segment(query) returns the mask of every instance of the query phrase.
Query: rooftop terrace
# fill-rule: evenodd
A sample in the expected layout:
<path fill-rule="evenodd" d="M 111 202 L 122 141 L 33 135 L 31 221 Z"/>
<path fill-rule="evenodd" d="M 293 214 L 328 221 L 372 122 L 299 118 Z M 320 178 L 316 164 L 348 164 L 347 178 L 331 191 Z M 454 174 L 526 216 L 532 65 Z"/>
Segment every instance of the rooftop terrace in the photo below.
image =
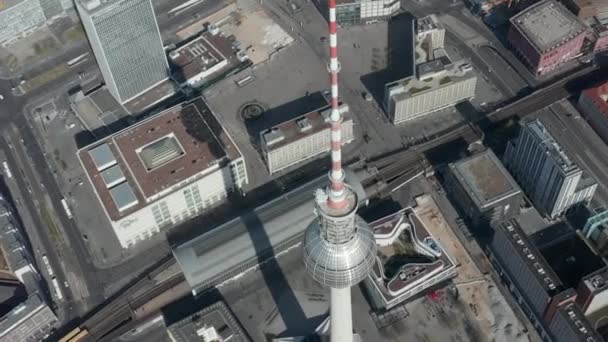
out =
<path fill-rule="evenodd" d="M 417 76 L 411 76 L 395 82 L 387 84 L 386 87 L 391 95 L 395 95 L 395 102 L 403 99 L 412 97 L 444 87 L 451 84 L 475 77 L 471 72 L 472 69 L 469 63 L 462 61 L 447 65 L 444 65 L 441 60 L 434 60 L 429 62 L 421 64 L 417 66 Z"/>
<path fill-rule="evenodd" d="M 378 293 L 389 307 L 399 303 L 431 286 L 454 276 L 455 264 L 440 245 L 409 207 L 370 223 L 370 226 L 373 230 L 377 241 L 379 245 L 377 261 L 374 266 L 370 278 Z"/>

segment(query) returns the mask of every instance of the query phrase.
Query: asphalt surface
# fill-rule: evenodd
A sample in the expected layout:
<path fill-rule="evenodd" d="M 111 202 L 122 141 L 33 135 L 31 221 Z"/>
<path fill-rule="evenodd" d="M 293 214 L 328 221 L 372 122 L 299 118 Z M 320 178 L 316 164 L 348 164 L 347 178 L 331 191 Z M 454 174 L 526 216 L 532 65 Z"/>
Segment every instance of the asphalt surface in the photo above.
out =
<path fill-rule="evenodd" d="M 58 308 L 62 311 L 62 318 L 70 319 L 82 314 L 104 300 L 104 289 L 108 283 L 142 269 L 141 262 L 125 265 L 120 265 L 113 269 L 96 270 L 78 228 L 67 216 L 61 204 L 62 192 L 56 182 L 34 132 L 26 116 L 36 106 L 58 96 L 64 95 L 66 91 L 84 81 L 79 78 L 79 74 L 84 73 L 86 79 L 98 78 L 99 72 L 89 47 L 87 43 L 73 45 L 61 54 L 34 65 L 22 75 L 26 81 L 44 71 L 57 66 L 85 53 L 89 53 L 87 60 L 55 80 L 20 96 L 14 96 L 12 89 L 19 81 L 19 75 L 5 79 L 0 79 L 0 94 L 3 98 L 0 102 L 0 128 L 4 133 L 0 141 L 0 147 L 7 152 L 7 161 L 12 170 L 23 170 L 14 172 L 18 187 L 25 194 L 23 204 L 28 210 L 39 233 L 42 246 L 33 246 L 41 254 L 46 254 L 60 281 L 74 279 L 84 288 L 85 300 L 76 303 L 75 296 L 69 291 L 75 291 L 72 286 L 64 292 L 64 299 Z M 221 8 L 225 3 L 220 0 L 209 0 L 192 7 L 178 15 L 169 17 L 166 12 L 179 4 L 154 0 L 160 29 L 164 36 L 170 36 L 187 25 Z M 50 208 L 51 214 L 58 220 L 64 241 L 61 246 L 51 238 L 39 212 L 41 205 Z M 64 270 L 68 270 L 73 276 L 69 277 Z"/>

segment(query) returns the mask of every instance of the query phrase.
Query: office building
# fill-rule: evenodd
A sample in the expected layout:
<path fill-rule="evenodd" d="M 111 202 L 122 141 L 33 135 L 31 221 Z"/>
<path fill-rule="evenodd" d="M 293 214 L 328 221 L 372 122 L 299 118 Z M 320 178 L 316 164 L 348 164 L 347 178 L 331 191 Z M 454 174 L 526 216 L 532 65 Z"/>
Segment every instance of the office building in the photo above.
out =
<path fill-rule="evenodd" d="M 417 118 L 471 99 L 475 96 L 475 91 L 477 78 L 473 75 L 471 65 L 463 61 L 444 65 L 444 59 L 437 59 L 416 66 L 417 74 L 385 85 L 385 109 L 391 121 L 395 124 L 399 124 Z"/>
<path fill-rule="evenodd" d="M 586 34 L 587 28 L 582 22 L 561 4 L 554 0 L 545 0 L 530 6 L 510 19 L 511 25 L 508 35 L 508 41 L 524 64 L 535 74 L 540 76 L 550 72 L 579 55 Z"/>
<path fill-rule="evenodd" d="M 0 341 L 7 342 L 37 342 L 42 341 L 57 327 L 58 323 L 57 318 L 50 308 L 46 305 L 38 294 L 32 294 L 27 300 L 11 310 L 8 314 L 0 318 Z"/>
<path fill-rule="evenodd" d="M 416 39 L 421 45 L 427 56 L 432 56 L 434 51 L 437 49 L 444 49 L 445 29 L 442 23 L 440 23 L 436 15 L 433 14 L 428 16 L 423 17 L 416 20 L 415 28 L 416 32 Z"/>
<path fill-rule="evenodd" d="M 239 150 L 201 97 L 189 102 L 185 102 L 140 122 L 79 150 L 78 154 L 80 161 L 107 216 L 122 246 L 127 247 L 179 222 L 183 222 L 220 203 L 232 192 L 241 190 L 248 181 L 244 159 Z"/>
<path fill-rule="evenodd" d="M 587 120 L 599 136 L 608 144 L 608 82 L 603 83 L 582 91 L 578 103 L 578 107 Z"/>
<path fill-rule="evenodd" d="M 400 1 L 392 0 L 336 0 L 336 21 L 340 26 L 371 23 L 390 19 L 393 15 L 397 14 L 400 9 Z M 328 0 L 315 0 L 316 5 L 320 11 L 326 18 L 329 12 L 328 7 Z"/>
<path fill-rule="evenodd" d="M 529 240 L 519 225 L 514 220 L 493 224 L 493 234 L 488 250 L 490 260 L 502 279 L 506 281 L 510 290 L 526 315 L 542 337 L 549 336 L 544 320 L 545 313 L 554 297 L 561 291 L 561 284 L 559 279 L 536 248 Z"/>
<path fill-rule="evenodd" d="M 549 330 L 552 336 L 552 340 L 555 342 L 602 342 L 604 340 L 598 333 L 586 318 L 576 303 L 570 303 L 559 306 L 549 325 Z"/>
<path fill-rule="evenodd" d="M 376 241 L 378 245 L 378 252 L 372 272 L 369 277 L 364 280 L 363 284 L 373 309 L 381 311 L 388 310 L 424 291 L 456 276 L 456 265 L 438 242 L 419 219 L 410 207 L 397 212 L 370 223 Z M 407 255 L 399 252 L 408 251 Z"/>
<path fill-rule="evenodd" d="M 519 136 L 507 144 L 504 159 L 504 164 L 525 192 L 539 212 L 550 219 L 555 219 L 563 215 L 569 209 L 576 205 L 583 204 L 589 202 L 593 196 L 598 184 L 590 178 L 583 177 L 583 172 L 570 158 L 538 118 L 521 124 Z"/>
<path fill-rule="evenodd" d="M 151 0 L 77 0 L 76 5 L 88 38 L 107 87 L 111 94 L 121 103 L 125 103 L 168 79 L 169 68 Z"/>
<path fill-rule="evenodd" d="M 172 342 L 242 342 L 250 342 L 251 340 L 224 302 L 219 301 L 192 312 L 187 307 L 184 313 L 184 309 L 182 304 L 181 310 L 174 310 L 169 306 L 168 312 L 175 311 L 175 314 L 167 314 L 165 311 L 164 317 L 167 327 L 167 332 Z"/>
<path fill-rule="evenodd" d="M 274 173 L 317 156 L 330 150 L 330 108 L 323 108 L 317 111 L 313 111 L 291 120 L 282 123 L 267 130 L 260 133 L 261 149 L 270 173 Z M 342 145 L 354 141 L 353 126 L 353 120 L 347 115 L 348 105 L 341 105 L 339 111 L 344 115 L 342 137 Z"/>
<path fill-rule="evenodd" d="M 518 185 L 491 150 L 488 149 L 482 152 L 449 164 L 449 171 L 446 176 L 446 187 L 452 197 L 456 199 L 455 203 L 463 210 L 474 225 L 482 225 L 497 221 L 509 220 L 518 216 L 523 194 Z"/>

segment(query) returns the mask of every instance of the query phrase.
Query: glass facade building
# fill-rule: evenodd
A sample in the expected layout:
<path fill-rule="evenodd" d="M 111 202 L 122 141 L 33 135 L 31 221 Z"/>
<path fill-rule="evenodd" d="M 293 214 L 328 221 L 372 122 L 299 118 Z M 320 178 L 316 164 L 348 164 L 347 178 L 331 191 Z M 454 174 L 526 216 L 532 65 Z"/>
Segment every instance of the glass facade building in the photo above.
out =
<path fill-rule="evenodd" d="M 168 78 L 168 64 L 152 4 L 150 0 L 78 0 L 77 5 L 85 30 L 101 71 L 108 90 L 119 102 L 124 103 L 135 97 Z"/>
<path fill-rule="evenodd" d="M 400 7 L 400 0 L 337 0 L 336 9 L 336 20 L 339 25 L 350 25 L 370 23 L 381 20 L 386 20 L 399 11 Z M 320 11 L 324 16 L 328 16 L 328 4 L 327 0 L 316 0 L 315 2 Z"/>

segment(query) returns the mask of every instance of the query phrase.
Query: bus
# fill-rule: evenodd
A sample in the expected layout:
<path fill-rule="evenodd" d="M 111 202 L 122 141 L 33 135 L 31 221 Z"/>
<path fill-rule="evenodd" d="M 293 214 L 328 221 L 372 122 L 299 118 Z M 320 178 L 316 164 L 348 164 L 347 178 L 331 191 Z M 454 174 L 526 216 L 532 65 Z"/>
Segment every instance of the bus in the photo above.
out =
<path fill-rule="evenodd" d="M 63 295 L 58 281 L 56 277 L 52 277 L 52 283 L 57 296 L 58 300 L 63 300 Z"/>
<path fill-rule="evenodd" d="M 47 257 L 45 253 L 43 256 L 42 254 L 42 259 L 45 266 L 49 275 L 49 276 L 53 277 L 54 276 L 54 272 Z"/>
<path fill-rule="evenodd" d="M 12 173 L 6 160 L 2 162 L 2 168 L 3 166 L 4 174 L 9 178 L 13 178 Z"/>
<path fill-rule="evenodd" d="M 86 58 L 88 54 L 89 53 L 85 53 L 67 62 L 68 67 L 71 68 L 76 66 L 86 61 L 88 59 Z"/>
<path fill-rule="evenodd" d="M 254 80 L 254 77 L 251 75 L 249 75 L 237 81 L 236 82 L 237 86 L 240 88 L 246 85 Z"/>
<path fill-rule="evenodd" d="M 61 202 L 65 212 L 68 218 L 72 219 L 73 217 L 73 215 L 69 207 L 65 198 L 62 198 Z"/>

